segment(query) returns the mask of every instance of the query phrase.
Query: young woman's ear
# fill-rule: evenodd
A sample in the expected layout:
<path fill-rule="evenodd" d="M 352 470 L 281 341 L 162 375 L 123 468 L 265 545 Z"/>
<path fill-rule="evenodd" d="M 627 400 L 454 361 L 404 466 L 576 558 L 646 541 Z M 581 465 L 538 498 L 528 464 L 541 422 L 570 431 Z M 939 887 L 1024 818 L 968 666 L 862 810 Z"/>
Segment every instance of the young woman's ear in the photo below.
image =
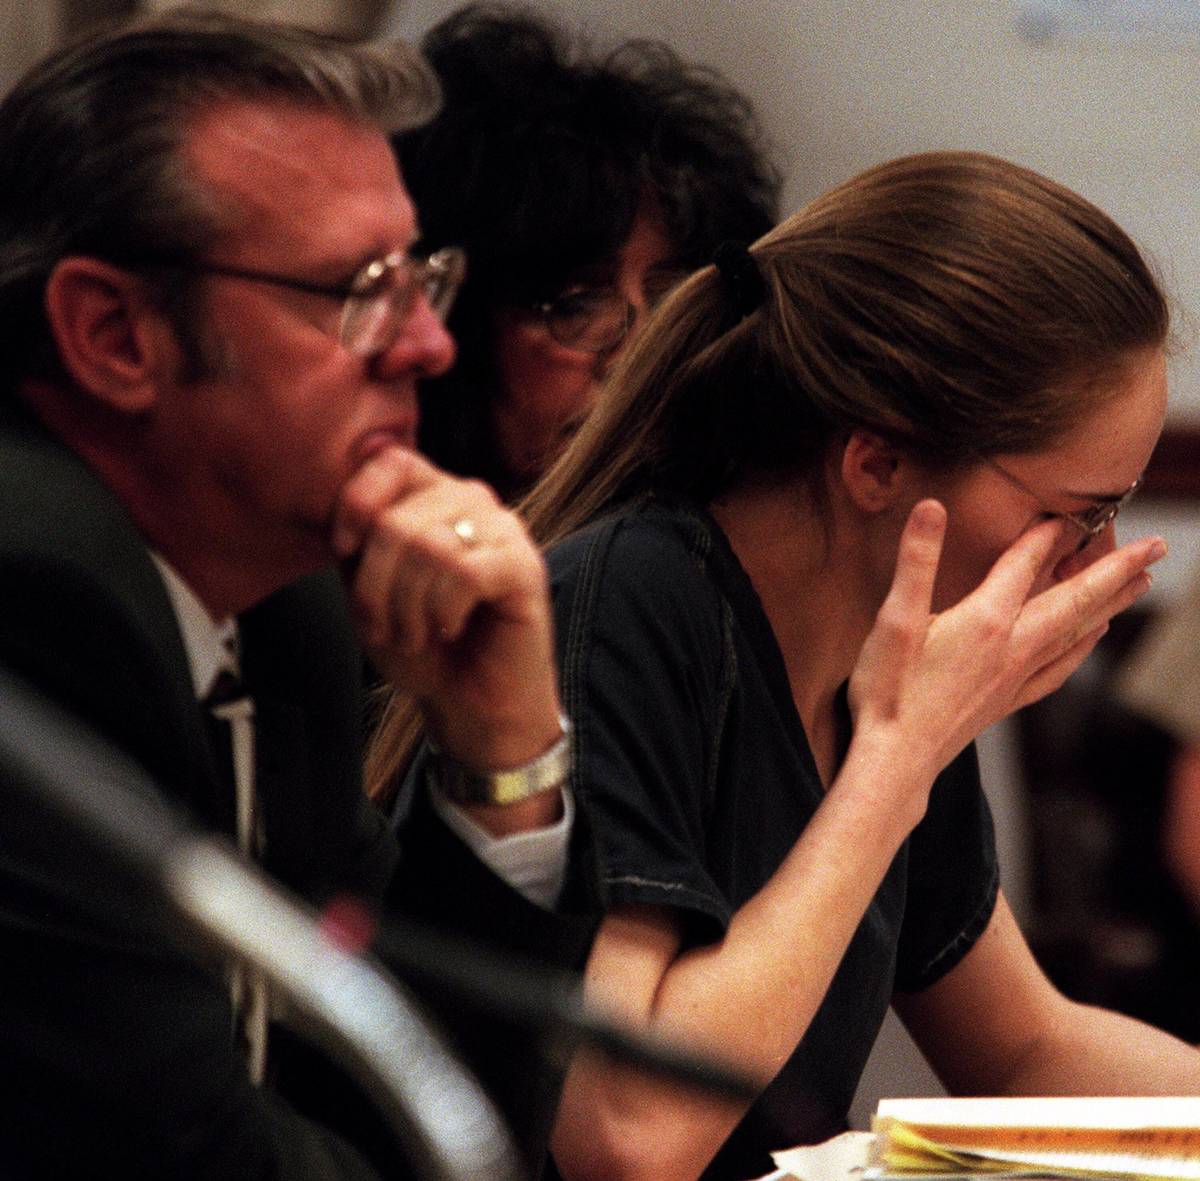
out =
<path fill-rule="evenodd" d="M 897 447 L 879 435 L 863 429 L 852 430 L 841 453 L 840 476 L 848 496 L 863 511 L 873 513 L 885 511 L 903 497 L 905 491 L 903 487 L 906 468 L 904 457 Z"/>
<path fill-rule="evenodd" d="M 142 280 L 129 272 L 92 257 L 68 257 L 57 263 L 46 287 L 46 312 L 64 367 L 77 385 L 89 395 L 119 411 L 136 414 L 149 408 L 156 398 L 163 343 L 162 316 L 149 297 Z"/>

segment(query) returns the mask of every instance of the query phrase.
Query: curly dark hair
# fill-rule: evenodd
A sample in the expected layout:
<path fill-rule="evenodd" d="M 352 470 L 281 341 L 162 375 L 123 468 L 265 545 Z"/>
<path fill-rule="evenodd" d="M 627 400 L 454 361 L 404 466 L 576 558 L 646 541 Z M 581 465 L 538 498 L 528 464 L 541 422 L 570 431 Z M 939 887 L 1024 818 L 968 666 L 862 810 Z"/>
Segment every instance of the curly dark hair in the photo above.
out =
<path fill-rule="evenodd" d="M 684 62 L 668 45 L 635 39 L 601 55 L 526 8 L 487 3 L 467 5 L 431 29 L 420 45 L 443 85 L 444 107 L 433 121 L 396 139 L 404 177 L 421 214 L 425 246 L 462 245 L 468 253 L 469 277 L 450 325 L 461 347 L 459 364 L 422 397 L 422 446 L 438 461 L 463 474 L 487 475 L 486 403 L 492 383 L 489 341 L 490 313 L 499 306 L 524 306 L 556 296 L 578 272 L 615 257 L 646 199 L 654 201 L 683 268 L 692 269 L 709 261 L 722 240 L 753 241 L 775 223 L 780 184 L 749 101 L 710 68 Z"/>

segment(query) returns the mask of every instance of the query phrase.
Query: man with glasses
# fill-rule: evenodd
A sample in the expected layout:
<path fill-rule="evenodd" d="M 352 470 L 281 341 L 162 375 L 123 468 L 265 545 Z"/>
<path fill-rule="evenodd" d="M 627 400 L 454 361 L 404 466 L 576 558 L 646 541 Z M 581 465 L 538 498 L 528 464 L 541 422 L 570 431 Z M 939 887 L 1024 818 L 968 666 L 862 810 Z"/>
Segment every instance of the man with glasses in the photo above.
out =
<path fill-rule="evenodd" d="M 419 227 L 385 135 L 429 116 L 437 88 L 414 54 L 360 51 L 293 29 L 195 15 L 166 17 L 89 37 L 38 65 L 0 106 L 0 304 L 8 329 L 0 420 L 0 661 L 136 758 L 168 795 L 317 907 L 344 892 L 531 950 L 563 934 L 551 913 L 569 822 L 560 788 L 569 746 L 554 680 L 544 566 L 521 526 L 482 485 L 450 478 L 415 455 L 416 380 L 444 372 L 455 353 L 442 321 L 464 271 L 458 251 L 411 257 Z M 246 975 L 230 983 L 181 954 L 159 909 L 0 783 L 5 827 L 0 848 L 0 1073 L 18 1085 L 0 1110 L 0 1170 L 5 1176 L 372 1177 L 395 1169 L 328 1082 L 264 1036 L 268 996 Z M 361 794 L 358 638 L 380 674 L 419 701 L 438 750 L 410 807 L 411 848 L 403 856 Z M 539 1113 L 526 1106 L 544 1082 L 498 1033 L 487 1056 L 512 1088 L 499 1094 L 535 1154 Z M 250 1070 L 234 1045 L 234 1024 L 246 1039 Z M 467 846 L 518 886 L 510 890 Z"/>

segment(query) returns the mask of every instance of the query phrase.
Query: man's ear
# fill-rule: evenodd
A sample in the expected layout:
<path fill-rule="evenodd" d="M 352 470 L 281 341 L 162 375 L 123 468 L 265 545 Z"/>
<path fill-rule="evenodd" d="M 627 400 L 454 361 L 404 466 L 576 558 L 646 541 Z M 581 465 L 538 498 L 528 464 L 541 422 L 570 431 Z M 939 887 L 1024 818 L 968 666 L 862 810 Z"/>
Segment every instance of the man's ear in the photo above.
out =
<path fill-rule="evenodd" d="M 871 514 L 887 510 L 904 494 L 905 458 L 899 449 L 880 435 L 861 429 L 850 431 L 841 456 L 840 474 L 844 486 L 851 500 L 861 509 Z"/>
<path fill-rule="evenodd" d="M 142 281 L 135 275 L 97 259 L 73 256 L 60 260 L 46 285 L 46 314 L 63 363 L 69 374 L 84 391 L 118 411 L 134 414 L 147 409 L 155 402 L 163 343 L 161 315 L 149 298 Z"/>

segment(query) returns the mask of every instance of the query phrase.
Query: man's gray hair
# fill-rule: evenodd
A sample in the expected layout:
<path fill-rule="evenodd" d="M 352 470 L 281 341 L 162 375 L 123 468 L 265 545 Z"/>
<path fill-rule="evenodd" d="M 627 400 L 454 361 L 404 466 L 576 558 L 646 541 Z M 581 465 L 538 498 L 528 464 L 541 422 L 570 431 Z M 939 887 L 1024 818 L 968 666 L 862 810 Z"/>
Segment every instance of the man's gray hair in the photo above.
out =
<path fill-rule="evenodd" d="M 186 10 L 102 28 L 69 44 L 33 67 L 0 104 L 0 320 L 7 334 L 0 379 L 9 390 L 24 377 L 59 373 L 58 356 L 42 311 L 45 284 L 58 260 L 77 253 L 131 266 L 160 256 L 181 260 L 199 257 L 222 229 L 224 212 L 187 171 L 181 146 L 196 116 L 225 102 L 253 101 L 289 103 L 329 111 L 387 134 L 423 124 L 437 109 L 440 94 L 434 74 L 416 52 L 403 44 L 359 46 L 289 25 Z M 177 284 L 171 298 L 180 314 L 187 290 Z"/>

